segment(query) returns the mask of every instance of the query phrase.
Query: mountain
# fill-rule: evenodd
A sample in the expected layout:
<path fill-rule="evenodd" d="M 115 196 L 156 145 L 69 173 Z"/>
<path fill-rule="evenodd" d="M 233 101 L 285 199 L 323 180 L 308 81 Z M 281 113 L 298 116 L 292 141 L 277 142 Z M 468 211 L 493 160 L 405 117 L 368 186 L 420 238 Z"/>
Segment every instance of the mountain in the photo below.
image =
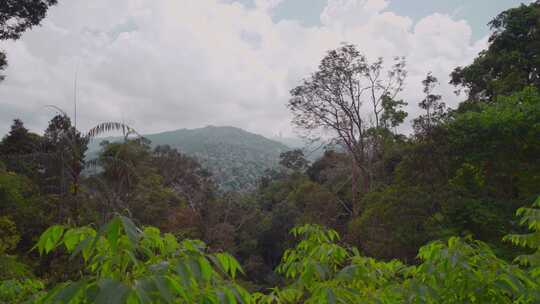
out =
<path fill-rule="evenodd" d="M 182 129 L 154 134 L 142 135 L 152 142 L 152 146 L 163 145 L 168 145 L 186 154 L 197 158 L 205 168 L 212 172 L 215 180 L 222 190 L 231 190 L 246 191 L 254 189 L 259 178 L 263 175 L 264 171 L 277 165 L 280 153 L 291 149 L 287 146 L 277 141 L 234 127 L 222 127 L 208 126 L 203 128 L 191 129 Z M 122 140 L 119 138 L 104 138 L 92 142 L 89 148 L 89 158 L 95 157 L 99 149 L 99 143 L 104 140 L 113 141 Z"/>

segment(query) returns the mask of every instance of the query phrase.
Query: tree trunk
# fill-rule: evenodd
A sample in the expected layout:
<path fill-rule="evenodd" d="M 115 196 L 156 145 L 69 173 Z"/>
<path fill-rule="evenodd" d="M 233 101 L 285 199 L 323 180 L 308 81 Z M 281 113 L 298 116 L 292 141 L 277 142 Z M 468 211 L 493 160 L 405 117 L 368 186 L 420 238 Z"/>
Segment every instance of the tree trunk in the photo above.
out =
<path fill-rule="evenodd" d="M 369 190 L 369 176 L 367 170 L 359 166 L 357 161 L 353 158 L 351 171 L 352 171 L 351 185 L 352 187 L 352 195 L 353 215 L 356 216 L 360 215 L 361 211 L 361 206 L 360 202 L 363 195 L 367 194 Z M 358 186 L 361 182 L 362 188 L 360 192 Z M 362 181 L 359 181 L 360 173 L 362 173 Z"/>
<path fill-rule="evenodd" d="M 357 174 L 356 175 L 357 170 L 355 168 L 355 161 L 353 161 L 351 165 L 351 201 L 353 212 L 353 216 L 357 216 L 358 214 L 357 201 Z"/>
<path fill-rule="evenodd" d="M 360 210 L 358 184 L 358 175 L 359 171 L 358 164 L 354 157 L 352 158 L 351 171 L 352 175 L 351 176 L 351 184 L 352 190 L 351 188 L 352 193 L 351 196 L 353 211 L 353 216 L 357 216 L 360 214 Z"/>

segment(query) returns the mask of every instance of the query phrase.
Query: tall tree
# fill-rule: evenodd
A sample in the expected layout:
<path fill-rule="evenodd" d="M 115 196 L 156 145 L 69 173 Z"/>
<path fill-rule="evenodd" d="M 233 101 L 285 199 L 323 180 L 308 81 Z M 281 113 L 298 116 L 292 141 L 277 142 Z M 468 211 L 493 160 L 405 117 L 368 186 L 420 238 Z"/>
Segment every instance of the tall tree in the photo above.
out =
<path fill-rule="evenodd" d="M 530 85 L 540 88 L 540 0 L 536 0 L 535 2 L 505 11 L 492 20 L 489 24 L 493 32 L 489 40 L 490 44 L 488 49 L 481 52 L 470 66 L 456 68 L 451 75 L 452 79 L 450 83 L 466 89 L 469 100 L 493 100 L 496 95 L 509 95 Z"/>
<path fill-rule="evenodd" d="M 35 162 L 35 157 L 32 157 L 34 153 L 40 151 L 42 139 L 39 135 L 32 133 L 25 127 L 23 122 L 19 119 L 14 119 L 14 121 L 9 132 L 0 143 L 0 158 L 3 159 L 8 170 L 26 175 L 27 176 L 36 176 L 37 162 Z"/>
<path fill-rule="evenodd" d="M 50 156 L 52 160 L 48 168 L 49 173 L 47 175 L 53 182 L 51 185 L 56 193 L 64 194 L 69 191 L 77 195 L 80 180 L 80 176 L 84 167 L 84 157 L 87 149 L 88 137 L 84 136 L 72 125 L 69 117 L 64 114 L 59 114 L 52 118 L 44 134 L 44 146 L 45 150 Z"/>
<path fill-rule="evenodd" d="M 188 156 L 181 153 L 167 145 L 162 145 L 155 148 L 152 154 L 151 161 L 151 165 L 157 169 L 159 173 L 163 178 L 163 183 L 168 187 L 172 188 L 177 193 L 184 197 L 192 209 L 199 209 L 203 207 L 206 202 L 212 199 L 217 188 L 213 181 L 211 173 L 202 167 L 200 163 L 194 158 Z"/>
<path fill-rule="evenodd" d="M 0 40 L 16 40 L 20 38 L 23 32 L 32 27 L 40 24 L 50 6 L 55 5 L 58 0 L 2 0 L 2 4 L 0 6 Z M 5 53 L 0 51 L 0 71 L 4 70 L 7 65 L 7 62 Z M 5 77 L 0 74 L 0 81 Z"/>
<path fill-rule="evenodd" d="M 0 144 L 0 154 L 4 155 L 23 154 L 28 154 L 33 152 L 38 149 L 39 141 L 39 136 L 30 132 L 24 125 L 24 123 L 19 119 L 14 119 L 12 126 L 11 124 L 10 132 L 5 136 Z"/>
<path fill-rule="evenodd" d="M 373 131 L 378 129 L 396 125 L 403 121 L 404 115 L 400 109 L 405 103 L 395 101 L 397 94 L 401 91 L 406 77 L 405 60 L 401 57 L 396 57 L 394 65 L 385 73 L 382 57 L 370 64 L 365 56 L 360 53 L 354 45 L 346 44 L 337 49 L 329 51 L 322 60 L 317 71 L 302 83 L 291 91 L 292 97 L 287 105 L 293 114 L 293 124 L 309 132 L 317 130 L 329 131 L 348 151 L 353 161 L 352 168 L 353 205 L 358 213 L 356 198 L 357 170 L 359 169 L 363 179 L 363 193 L 367 192 L 369 188 L 369 169 L 370 157 L 376 153 L 376 149 L 380 147 L 376 138 L 378 133 Z"/>
<path fill-rule="evenodd" d="M 425 95 L 424 99 L 417 105 L 426 112 L 413 121 L 413 126 L 417 135 L 429 135 L 434 127 L 440 123 L 445 116 L 445 111 L 446 107 L 445 103 L 441 101 L 442 97 L 443 96 L 433 93 L 434 88 L 439 84 L 438 79 L 429 72 L 426 77 L 422 82 L 424 87 L 423 91 Z"/>

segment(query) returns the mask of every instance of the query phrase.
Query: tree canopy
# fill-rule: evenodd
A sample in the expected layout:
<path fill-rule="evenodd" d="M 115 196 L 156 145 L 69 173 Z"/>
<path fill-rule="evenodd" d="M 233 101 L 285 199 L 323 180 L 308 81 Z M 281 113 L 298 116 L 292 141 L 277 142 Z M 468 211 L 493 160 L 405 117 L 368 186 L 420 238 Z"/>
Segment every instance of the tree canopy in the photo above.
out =
<path fill-rule="evenodd" d="M 35 26 L 39 25 L 41 21 L 45 18 L 47 11 L 49 7 L 57 4 L 57 0 L 4 0 L 0 8 L 0 40 L 15 40 L 20 38 L 23 32 Z M 6 68 L 7 64 L 6 54 L 0 51 L 0 72 Z M 0 75 L 0 82 L 4 77 L 4 75 Z"/>
<path fill-rule="evenodd" d="M 202 133 L 182 139 L 186 141 L 199 138 L 208 153 L 188 153 L 186 147 L 167 143 L 168 136 L 146 138 L 121 122 L 103 122 L 83 133 L 65 112 L 59 111 L 42 132 L 30 132 L 21 119 L 14 119 L 10 131 L 0 140 L 0 303 L 145 303 L 249 303 L 266 304 L 331 303 L 540 303 L 540 89 L 538 85 L 538 23 L 539 1 L 503 12 L 490 23 L 494 31 L 489 46 L 470 66 L 454 69 L 452 83 L 467 89 L 469 95 L 454 110 L 439 91 L 437 78 L 428 71 L 415 100 L 399 99 L 406 76 L 405 59 L 397 56 L 389 66 L 381 58 L 369 62 L 356 45 L 343 44 L 325 54 L 317 70 L 292 89 L 287 104 L 295 125 L 309 137 L 332 141 L 317 158 L 303 149 L 276 147 L 260 136 L 256 136 L 257 153 L 274 156 L 262 165 L 245 153 L 231 158 L 232 167 L 262 168 L 264 175 L 252 174 L 253 170 L 238 170 L 230 182 L 247 190 L 217 187 L 226 174 L 211 174 L 212 148 L 229 152 L 231 144 L 206 144 Z M 53 1 L 7 1 L 8 6 L 0 6 L 0 13 L 21 16 L 15 21 L 0 19 L 1 39 L 17 39 L 25 29 L 38 24 Z M 404 107 L 409 101 L 419 105 L 420 115 L 412 118 L 412 129 L 409 134 L 398 128 L 409 116 Z M 241 147 L 246 132 L 227 127 Z M 123 136 L 97 139 L 108 131 L 121 131 Z M 221 140 L 224 133 L 203 132 Z"/>
<path fill-rule="evenodd" d="M 504 11 L 492 20 L 489 24 L 493 32 L 489 40 L 489 48 L 481 52 L 471 65 L 464 67 L 457 67 L 451 74 L 451 83 L 467 90 L 468 100 L 492 100 L 498 95 L 507 95 L 531 85 L 540 88 L 540 1 L 534 1 L 533 3 Z"/>

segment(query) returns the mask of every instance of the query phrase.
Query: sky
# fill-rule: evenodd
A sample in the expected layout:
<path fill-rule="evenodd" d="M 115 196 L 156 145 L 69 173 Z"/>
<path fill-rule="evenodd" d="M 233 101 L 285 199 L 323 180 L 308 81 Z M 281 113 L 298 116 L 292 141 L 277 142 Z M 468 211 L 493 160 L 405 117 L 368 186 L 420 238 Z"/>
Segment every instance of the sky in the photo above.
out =
<path fill-rule="evenodd" d="M 457 105 L 462 98 L 453 93 L 455 89 L 448 84 L 449 74 L 455 67 L 469 64 L 479 52 L 488 46 L 489 29 L 486 24 L 501 11 L 528 1 L 506 0 L 117 0 L 64 0 L 50 10 L 42 25 L 26 32 L 19 41 L 0 41 L 0 48 L 7 52 L 9 65 L 6 71 L 6 80 L 0 83 L 0 134 L 6 134 L 14 118 L 21 118 L 29 129 L 41 133 L 55 112 L 47 105 L 55 105 L 73 116 L 76 94 L 78 128 L 84 131 L 102 121 L 123 121 L 145 134 L 176 129 L 228 125 L 268 136 L 295 135 L 286 106 L 290 90 L 315 71 L 326 51 L 339 47 L 342 42 L 352 43 L 371 60 L 382 57 L 388 60 L 396 56 L 406 56 L 409 75 L 401 98 L 408 103 L 409 121 L 420 113 L 417 103 L 422 99 L 421 80 L 431 71 L 441 82 L 438 92 L 451 107 Z"/>

